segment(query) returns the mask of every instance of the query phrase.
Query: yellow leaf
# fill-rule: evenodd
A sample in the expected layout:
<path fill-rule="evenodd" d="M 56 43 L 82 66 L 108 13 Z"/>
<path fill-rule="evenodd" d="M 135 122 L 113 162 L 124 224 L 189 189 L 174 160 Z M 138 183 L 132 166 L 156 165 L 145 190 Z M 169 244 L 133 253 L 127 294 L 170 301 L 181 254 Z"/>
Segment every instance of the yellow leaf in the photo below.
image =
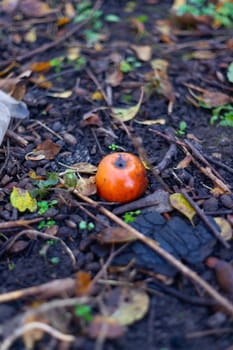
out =
<path fill-rule="evenodd" d="M 229 240 L 231 240 L 232 236 L 232 228 L 230 223 L 225 219 L 221 217 L 215 217 L 214 220 L 220 228 L 220 233 L 223 238 L 228 241 Z"/>
<path fill-rule="evenodd" d="M 137 105 L 131 107 L 127 109 L 123 108 L 112 108 L 112 116 L 115 118 L 124 122 L 131 120 L 136 116 L 140 108 L 142 102 L 144 91 L 144 90 L 142 87 L 140 97 L 138 102 Z"/>
<path fill-rule="evenodd" d="M 92 100 L 100 101 L 103 100 L 103 96 L 101 92 L 97 90 L 98 91 L 95 91 L 92 95 Z"/>
<path fill-rule="evenodd" d="M 166 124 L 166 120 L 162 118 L 158 119 L 152 120 L 145 120 L 141 121 L 139 120 L 135 120 L 136 123 L 144 125 L 148 125 L 148 126 L 157 124 L 164 125 Z"/>
<path fill-rule="evenodd" d="M 14 187 L 10 195 L 10 199 L 11 205 L 15 208 L 16 208 L 21 212 L 23 212 L 27 210 L 27 209 L 32 212 L 34 212 L 37 208 L 37 203 L 36 199 L 32 198 L 31 194 L 26 190 Z"/>
<path fill-rule="evenodd" d="M 173 193 L 175 194 L 171 194 L 170 197 L 169 196 L 171 206 L 176 209 L 184 215 L 191 221 L 192 225 L 194 225 L 193 220 L 193 218 L 196 213 L 192 206 L 189 203 L 181 193 Z"/>
<path fill-rule="evenodd" d="M 145 291 L 136 290 L 132 289 L 124 289 L 120 299 L 120 303 L 116 309 L 110 317 L 119 323 L 119 324 L 124 326 L 132 324 L 137 321 L 143 318 L 146 314 L 148 310 L 149 306 L 149 298 Z"/>
<path fill-rule="evenodd" d="M 61 98 L 65 99 L 70 97 L 72 94 L 72 90 L 69 90 L 65 91 L 56 93 L 52 93 L 48 94 L 49 96 L 57 98 Z"/>

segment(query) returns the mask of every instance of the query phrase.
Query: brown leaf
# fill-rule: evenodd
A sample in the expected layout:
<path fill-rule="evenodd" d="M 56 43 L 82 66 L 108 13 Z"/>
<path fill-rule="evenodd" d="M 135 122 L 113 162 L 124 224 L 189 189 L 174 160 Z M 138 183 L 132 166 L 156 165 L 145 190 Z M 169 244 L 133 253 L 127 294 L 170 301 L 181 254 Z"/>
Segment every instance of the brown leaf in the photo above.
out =
<path fill-rule="evenodd" d="M 150 60 L 152 56 L 152 47 L 147 45 L 143 46 L 131 45 L 131 47 L 135 52 L 137 56 L 140 60 L 145 62 L 150 61 Z"/>
<path fill-rule="evenodd" d="M 30 331 L 28 331 L 23 333 L 23 341 L 27 349 L 34 349 L 37 342 L 41 340 L 44 334 L 44 331 L 40 329 L 34 329 Z M 31 316 L 27 316 L 24 320 L 24 325 L 31 324 L 29 323 L 35 322 L 39 322 L 47 324 L 48 322 L 45 318 L 40 315 L 29 315 Z"/>
<path fill-rule="evenodd" d="M 42 62 L 37 62 L 31 63 L 30 68 L 33 72 L 39 72 L 37 73 L 46 72 L 51 68 L 51 64 L 50 61 L 40 61 Z"/>
<path fill-rule="evenodd" d="M 77 180 L 76 190 L 77 190 L 83 194 L 83 195 L 88 196 L 92 195 L 96 193 L 96 189 L 95 176 L 92 176 L 88 178 L 79 178 L 78 182 Z"/>
<path fill-rule="evenodd" d="M 26 85 L 31 75 L 31 71 L 29 70 L 28 70 L 24 72 L 17 77 L 13 78 L 9 78 L 1 79 L 0 82 L 0 89 L 14 97 L 15 99 L 19 101 L 22 100 L 25 94 L 26 90 Z"/>
<path fill-rule="evenodd" d="M 136 238 L 127 230 L 119 226 L 115 227 L 108 227 L 104 229 L 97 234 L 96 233 L 96 237 L 101 243 L 102 244 L 107 244 L 126 243 L 132 241 L 134 241 Z"/>
<path fill-rule="evenodd" d="M 225 219 L 221 217 L 215 217 L 214 220 L 216 222 L 220 229 L 220 233 L 223 238 L 228 241 L 229 240 L 231 240 L 232 236 L 232 229 L 230 223 Z"/>
<path fill-rule="evenodd" d="M 75 281 L 76 286 L 75 291 L 76 289 L 76 295 L 79 296 L 83 296 L 87 295 L 90 291 L 91 285 L 91 277 L 90 273 L 83 271 L 78 271 L 76 275 L 76 281 Z"/>
<path fill-rule="evenodd" d="M 26 155 L 26 159 L 29 160 L 40 160 L 45 159 L 50 160 L 55 158 L 55 157 L 59 152 L 61 148 L 60 146 L 48 139 L 49 140 L 46 140 L 39 145 L 30 153 Z"/>
<path fill-rule="evenodd" d="M 31 241 L 19 240 L 18 241 L 17 240 L 9 250 L 10 253 L 17 253 L 21 252 L 26 249 L 30 242 Z"/>
<path fill-rule="evenodd" d="M 179 169 L 183 169 L 187 168 L 190 164 L 192 160 L 192 156 L 191 155 L 187 155 L 186 157 L 185 155 L 185 158 L 179 162 L 176 168 Z"/>
<path fill-rule="evenodd" d="M 106 83 L 112 86 L 113 87 L 119 86 L 124 77 L 124 76 L 120 69 L 120 65 L 118 63 L 111 72 L 107 74 L 106 81 Z"/>
<path fill-rule="evenodd" d="M 39 0 L 21 0 L 19 4 L 19 8 L 25 16 L 30 17 L 44 17 L 53 13 L 57 13 L 57 9 L 51 9 L 47 3 Z"/>
<path fill-rule="evenodd" d="M 115 339 L 120 337 L 125 333 L 126 329 L 127 328 L 122 325 L 121 325 L 115 320 L 108 316 L 96 315 L 93 319 L 91 323 L 86 330 L 89 336 L 90 337 L 95 339 L 99 337 L 104 332 L 105 337 L 108 339 Z"/>
<path fill-rule="evenodd" d="M 82 122 L 81 120 L 80 125 L 82 127 L 91 126 L 102 126 L 103 124 L 103 123 L 98 113 L 91 112 L 87 112 L 89 113 L 84 114 L 82 118 Z"/>
<path fill-rule="evenodd" d="M 217 281 L 222 289 L 231 296 L 233 296 L 233 266 L 229 263 L 223 260 L 213 257 L 209 257 L 206 261 L 206 265 L 210 268 L 214 269 L 216 276 Z"/>

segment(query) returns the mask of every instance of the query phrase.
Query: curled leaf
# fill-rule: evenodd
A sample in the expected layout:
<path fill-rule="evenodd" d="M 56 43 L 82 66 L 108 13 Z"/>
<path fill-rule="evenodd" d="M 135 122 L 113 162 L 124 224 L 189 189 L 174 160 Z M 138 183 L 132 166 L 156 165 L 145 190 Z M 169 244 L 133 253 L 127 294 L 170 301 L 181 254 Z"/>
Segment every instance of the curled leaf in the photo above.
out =
<path fill-rule="evenodd" d="M 113 117 L 123 122 L 125 122 L 133 119 L 137 114 L 140 108 L 142 102 L 144 91 L 142 88 L 139 100 L 137 104 L 127 109 L 125 108 L 112 108 L 112 113 L 111 113 Z"/>
<path fill-rule="evenodd" d="M 193 208 L 181 193 L 173 193 L 175 194 L 171 194 L 169 200 L 170 198 L 170 203 L 172 207 L 176 209 L 184 215 L 191 221 L 192 225 L 194 225 L 193 220 L 193 218 L 196 212 L 195 211 Z"/>

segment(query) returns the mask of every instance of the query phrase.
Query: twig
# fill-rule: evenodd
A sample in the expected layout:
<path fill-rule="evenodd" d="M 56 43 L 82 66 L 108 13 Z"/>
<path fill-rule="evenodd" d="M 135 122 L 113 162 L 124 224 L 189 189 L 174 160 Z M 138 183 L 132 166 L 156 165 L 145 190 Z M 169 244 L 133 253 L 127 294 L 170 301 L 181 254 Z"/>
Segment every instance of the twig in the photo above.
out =
<path fill-rule="evenodd" d="M 22 336 L 27 332 L 33 331 L 38 329 L 43 331 L 49 334 L 53 337 L 61 341 L 66 342 L 72 342 L 76 339 L 73 335 L 63 333 L 52 327 L 47 324 L 40 322 L 31 322 L 27 324 L 26 324 L 21 327 L 16 329 L 11 335 L 4 340 L 0 346 L 0 350 L 8 350 L 15 341 L 16 340 Z"/>
<path fill-rule="evenodd" d="M 61 238 L 37 231 L 36 230 L 28 229 L 29 230 L 24 230 L 20 232 L 13 237 L 12 237 L 1 247 L 0 252 L 0 258 L 5 252 L 5 251 L 10 249 L 17 239 L 23 235 L 25 235 L 37 237 L 39 236 L 40 237 L 48 239 L 52 239 L 58 241 L 62 244 L 65 249 L 67 253 L 70 257 L 72 262 L 73 267 L 75 267 L 76 263 L 76 259 L 71 250 L 70 249 Z"/>
<path fill-rule="evenodd" d="M 26 147 L 28 145 L 28 141 L 21 136 L 16 133 L 12 130 L 8 129 L 6 133 L 7 137 L 8 137 L 12 139 L 16 142 L 21 146 Z"/>
<path fill-rule="evenodd" d="M 43 217 L 39 217 L 41 218 L 37 218 L 29 220 L 20 219 L 20 220 L 4 222 L 0 222 L 0 229 L 2 229 L 2 230 L 16 227 L 21 226 L 28 226 L 34 223 L 35 223 L 39 222 L 43 220 Z"/>
<path fill-rule="evenodd" d="M 111 105 L 107 96 L 101 85 L 90 69 L 91 68 L 87 68 L 86 71 L 88 75 L 95 84 L 96 86 L 100 91 L 108 107 L 112 106 Z"/>
<path fill-rule="evenodd" d="M 40 121 L 38 120 L 36 120 L 35 123 L 32 124 L 27 128 L 30 129 L 32 128 L 34 124 L 38 124 L 45 129 L 55 136 L 61 140 L 63 140 L 63 137 L 50 128 L 46 125 Z"/>
<path fill-rule="evenodd" d="M 54 41 L 50 43 L 40 46 L 34 50 L 30 51 L 23 55 L 19 56 L 18 56 L 14 59 L 18 62 L 23 62 L 23 61 L 32 57 L 38 54 L 44 53 L 44 52 L 49 50 L 58 46 L 67 40 L 73 35 L 76 33 L 91 20 L 95 12 L 99 9 L 101 5 L 101 1 L 97 0 L 94 6 L 93 7 L 89 17 L 85 20 L 66 32 L 65 34 Z M 2 61 L 0 64 L 0 68 L 3 67 L 12 62 L 12 60 L 8 60 L 6 61 Z"/>
<path fill-rule="evenodd" d="M 192 199 L 187 193 L 185 190 L 181 189 L 180 192 L 185 198 L 193 208 L 195 211 L 203 221 L 213 234 L 219 242 L 221 242 L 225 247 L 229 249 L 230 247 L 230 246 L 220 234 L 220 233 L 216 227 L 210 222 L 205 214 L 200 208 Z"/>
<path fill-rule="evenodd" d="M 220 335 L 226 333 L 232 333 L 233 331 L 233 329 L 231 328 L 221 328 L 219 329 L 210 329 L 203 331 L 189 333 L 185 335 L 185 338 L 188 339 L 198 338 L 213 335 Z M 230 348 L 228 349 L 230 350 Z"/>
<path fill-rule="evenodd" d="M 210 156 L 205 154 L 205 158 L 209 160 L 211 162 L 219 166 L 227 171 L 232 174 L 233 174 L 233 168 L 232 168 L 218 160 L 217 160 Z"/>
<path fill-rule="evenodd" d="M 129 225 L 105 208 L 99 205 L 93 200 L 73 189 L 73 193 L 82 200 L 96 207 L 96 209 L 105 215 L 116 223 L 130 232 L 134 237 L 142 242 L 148 246 L 173 266 L 179 270 L 182 274 L 202 288 L 220 305 L 233 317 L 233 304 L 216 291 L 212 286 L 200 277 L 197 273 L 193 271 L 181 262 L 168 252 L 159 246 L 157 242 L 145 236 L 140 232 Z M 64 184 L 64 180 L 60 179 L 61 183 Z"/>

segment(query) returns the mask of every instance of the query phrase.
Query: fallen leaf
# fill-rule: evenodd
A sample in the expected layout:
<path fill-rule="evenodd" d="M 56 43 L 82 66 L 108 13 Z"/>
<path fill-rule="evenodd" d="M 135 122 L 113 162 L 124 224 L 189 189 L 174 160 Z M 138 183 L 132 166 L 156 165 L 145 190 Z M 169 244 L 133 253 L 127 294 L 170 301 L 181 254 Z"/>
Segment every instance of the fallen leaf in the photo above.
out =
<path fill-rule="evenodd" d="M 135 118 L 135 122 L 139 124 L 146 125 L 155 125 L 157 124 L 164 125 L 166 124 L 166 120 L 162 118 L 158 119 L 152 120 L 136 120 Z"/>
<path fill-rule="evenodd" d="M 36 211 L 37 207 L 37 203 L 36 199 L 32 198 L 31 193 L 30 195 L 29 191 L 19 188 L 14 187 L 10 195 L 10 201 L 12 206 L 22 212 L 26 211 L 27 209 L 31 212 L 32 212 Z"/>
<path fill-rule="evenodd" d="M 190 155 L 186 155 L 184 159 L 180 161 L 176 167 L 176 169 L 183 169 L 187 168 L 190 164 L 192 160 L 192 156 Z"/>
<path fill-rule="evenodd" d="M 160 35 L 160 40 L 165 43 L 168 44 L 169 44 L 173 43 L 176 39 L 175 35 L 174 34 L 174 29 L 170 20 L 157 20 L 156 23 L 156 28 Z"/>
<path fill-rule="evenodd" d="M 139 20 L 136 18 L 132 17 L 131 19 L 130 17 L 130 22 L 133 27 L 134 27 L 137 32 L 137 34 L 141 35 L 142 34 L 145 32 L 145 28 L 144 23 L 143 23 Z"/>
<path fill-rule="evenodd" d="M 62 17 L 58 19 L 56 23 L 57 26 L 60 27 L 61 27 L 69 23 L 70 22 L 70 18 L 66 17 Z"/>
<path fill-rule="evenodd" d="M 35 161 L 45 159 L 50 160 L 55 158 L 55 157 L 59 152 L 61 148 L 60 146 L 48 139 L 49 140 L 46 140 L 39 145 L 31 152 L 27 154 L 25 158 L 28 160 L 32 160 Z"/>
<path fill-rule="evenodd" d="M 140 108 L 142 102 L 144 91 L 144 89 L 141 89 L 141 92 L 139 100 L 137 104 L 137 105 L 131 107 L 127 109 L 123 108 L 112 108 L 111 111 L 111 115 L 115 118 L 123 122 L 125 122 L 133 119 L 137 114 Z"/>
<path fill-rule="evenodd" d="M 10 95 L 18 101 L 22 100 L 25 94 L 26 90 L 26 85 L 31 75 L 31 70 L 27 70 L 18 76 L 13 78 L 5 78 L 0 80 L 0 89 L 4 91 L 6 93 Z"/>
<path fill-rule="evenodd" d="M 120 302 L 118 305 L 116 310 L 111 314 L 111 318 L 112 318 L 120 324 L 124 326 L 130 325 L 141 319 L 145 316 L 148 311 L 149 305 L 149 298 L 146 292 L 131 288 L 131 289 L 125 288 L 121 290 Z"/>
<path fill-rule="evenodd" d="M 83 296 L 87 295 L 90 291 L 91 285 L 91 277 L 90 273 L 83 271 L 78 271 L 76 274 L 75 284 L 76 286 L 76 296 Z"/>
<path fill-rule="evenodd" d="M 91 111 L 83 115 L 82 120 L 80 123 L 80 125 L 82 128 L 88 126 L 102 126 L 103 124 L 103 123 L 98 113 Z"/>
<path fill-rule="evenodd" d="M 36 42 L 37 38 L 37 33 L 35 28 L 31 28 L 24 36 L 24 40 L 27 42 L 32 43 Z"/>
<path fill-rule="evenodd" d="M 95 194 L 97 190 L 96 189 L 95 176 L 92 176 L 88 178 L 79 178 L 77 182 L 76 189 L 78 191 L 83 194 L 83 195 L 88 196 Z"/>
<path fill-rule="evenodd" d="M 60 98 L 64 99 L 69 98 L 72 94 L 73 93 L 72 90 L 68 90 L 66 91 L 54 93 L 49 93 L 48 96 L 56 98 Z"/>
<path fill-rule="evenodd" d="M 193 218 L 196 213 L 192 206 L 189 203 L 181 193 L 173 193 L 175 194 L 171 194 L 169 198 L 170 199 L 170 203 L 173 208 L 177 209 L 177 210 L 188 218 L 194 227 Z"/>
<path fill-rule="evenodd" d="M 109 227 L 105 228 L 96 234 L 96 237 L 98 241 L 100 241 L 101 244 L 108 244 L 125 243 L 133 241 L 136 239 L 134 235 L 133 235 L 127 230 L 119 226 L 120 227 Z"/>
<path fill-rule="evenodd" d="M 69 47 L 67 50 L 67 55 L 66 55 L 68 59 L 72 61 L 77 60 L 80 56 L 80 48 L 77 46 L 72 46 L 74 47 Z"/>
<path fill-rule="evenodd" d="M 39 61 L 41 62 L 37 62 L 31 63 L 30 68 L 31 71 L 39 73 L 44 72 L 46 72 L 52 67 L 50 61 Z"/>
<path fill-rule="evenodd" d="M 152 47 L 147 45 L 143 46 L 131 45 L 131 47 L 135 52 L 137 56 L 137 58 L 141 60 L 142 61 L 147 62 L 151 60 L 152 54 Z"/>
<path fill-rule="evenodd" d="M 112 86 L 113 87 L 119 86 L 124 77 L 124 76 L 120 69 L 120 64 L 116 64 L 112 70 L 108 73 L 106 79 L 106 83 Z"/>
<path fill-rule="evenodd" d="M 220 287 L 228 294 L 232 297 L 233 295 L 233 267 L 230 263 L 223 260 L 221 260 L 215 257 L 210 257 L 206 260 L 206 264 L 209 268 L 214 269 L 216 276 L 217 281 Z"/>
<path fill-rule="evenodd" d="M 44 331 L 38 328 L 30 331 L 24 332 L 22 337 L 26 348 L 29 349 L 34 349 L 37 342 L 42 339 L 43 335 L 44 335 Z M 36 315 L 32 314 L 33 315 L 26 316 L 26 317 L 23 321 L 23 325 L 27 325 L 33 322 L 39 322 L 47 324 L 48 323 L 48 319 L 47 321 L 46 318 L 40 315 Z"/>
<path fill-rule="evenodd" d="M 39 0 L 21 0 L 19 3 L 19 8 L 25 16 L 30 17 L 44 17 L 53 13 L 55 13 L 59 10 L 50 8 L 48 4 Z"/>
<path fill-rule="evenodd" d="M 225 219 L 221 217 L 215 217 L 214 220 L 216 222 L 220 229 L 220 234 L 226 241 L 231 240 L 232 236 L 232 228 L 229 222 Z"/>
<path fill-rule="evenodd" d="M 108 316 L 96 315 L 93 319 L 91 323 L 86 329 L 87 334 L 93 339 L 100 338 L 98 337 L 104 333 L 105 338 L 110 339 L 115 339 L 120 337 L 125 333 L 126 329 L 127 328 L 122 325 L 121 325 L 114 319 Z"/>
<path fill-rule="evenodd" d="M 75 171 L 75 172 L 87 174 L 92 175 L 96 173 L 97 169 L 98 168 L 94 165 L 90 163 L 84 162 L 79 162 L 81 163 L 76 163 L 68 167 L 71 169 Z"/>
<path fill-rule="evenodd" d="M 101 92 L 101 91 L 98 90 L 94 92 L 91 97 L 93 99 L 91 100 L 98 101 L 102 101 L 104 98 Z"/>

